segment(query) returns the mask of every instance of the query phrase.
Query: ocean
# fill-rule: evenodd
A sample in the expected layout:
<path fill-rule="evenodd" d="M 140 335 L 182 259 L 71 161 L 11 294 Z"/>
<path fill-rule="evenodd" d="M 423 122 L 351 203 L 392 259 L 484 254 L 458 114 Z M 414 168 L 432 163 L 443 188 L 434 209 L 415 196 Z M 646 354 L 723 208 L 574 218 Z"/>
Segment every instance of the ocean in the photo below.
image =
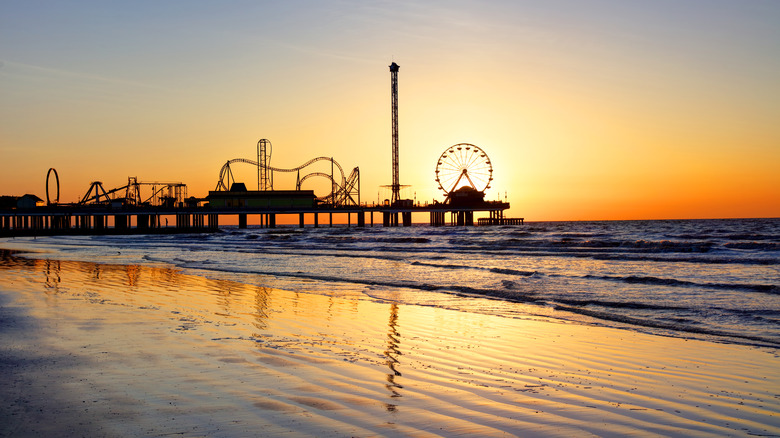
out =
<path fill-rule="evenodd" d="M 780 348 L 780 219 L 733 219 L 729 220 L 679 220 L 567 222 L 531 222 L 521 226 L 491 227 L 351 227 L 341 226 L 299 229 L 292 227 L 238 229 L 226 226 L 218 233 L 133 236 L 71 236 L 7 239 L 6 243 L 45 252 L 30 257 L 92 261 L 115 264 L 172 266 L 196 275 L 294 291 L 328 295 L 361 294 L 370 299 L 519 318 L 551 318 L 566 322 L 599 325 L 672 337 Z"/>

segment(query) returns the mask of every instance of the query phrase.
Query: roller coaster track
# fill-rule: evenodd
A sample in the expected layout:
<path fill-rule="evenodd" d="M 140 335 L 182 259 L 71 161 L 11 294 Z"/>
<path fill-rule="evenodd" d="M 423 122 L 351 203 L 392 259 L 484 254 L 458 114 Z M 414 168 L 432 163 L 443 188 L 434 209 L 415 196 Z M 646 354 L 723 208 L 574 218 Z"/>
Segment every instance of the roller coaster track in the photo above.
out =
<path fill-rule="evenodd" d="M 89 188 L 77 205 L 104 204 L 110 204 L 117 194 L 121 194 L 124 190 L 124 198 L 121 198 L 129 205 L 140 205 L 147 204 L 156 205 L 167 200 L 172 203 L 179 203 L 183 202 L 186 195 L 186 185 L 178 182 L 139 182 L 136 177 L 128 177 L 128 184 L 107 191 L 99 180 L 92 182 Z M 152 194 L 147 199 L 143 199 L 141 195 L 141 186 L 152 186 Z M 166 190 L 169 196 L 162 196 Z"/>
<path fill-rule="evenodd" d="M 268 166 L 265 169 L 272 172 L 287 172 L 297 172 L 317 162 L 324 161 L 330 161 L 333 167 L 339 170 L 332 175 L 321 172 L 316 172 L 310 173 L 298 178 L 296 185 L 296 190 L 300 190 L 302 182 L 311 177 L 322 177 L 330 179 L 332 188 L 331 193 L 317 198 L 320 202 L 329 203 L 336 205 L 358 205 L 359 201 L 359 169 L 356 167 L 347 179 L 340 164 L 330 157 L 318 157 L 310 160 L 299 166 L 291 168 L 280 168 Z M 231 165 L 239 163 L 260 167 L 260 164 L 254 160 L 242 158 L 235 158 L 227 161 L 221 168 L 217 185 L 216 191 L 229 191 L 229 185 L 235 181 L 232 174 Z M 358 202 L 354 199 L 353 195 L 358 195 Z M 271 176 L 271 189 L 273 185 L 273 177 Z M 340 180 L 337 181 L 336 175 L 340 175 Z"/>

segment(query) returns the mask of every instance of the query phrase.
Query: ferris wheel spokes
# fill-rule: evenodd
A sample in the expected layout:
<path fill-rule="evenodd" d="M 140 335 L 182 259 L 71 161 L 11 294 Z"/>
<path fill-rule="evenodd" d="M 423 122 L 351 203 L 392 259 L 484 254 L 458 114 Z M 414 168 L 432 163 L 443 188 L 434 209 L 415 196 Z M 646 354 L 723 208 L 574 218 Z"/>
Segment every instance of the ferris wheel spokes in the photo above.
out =
<path fill-rule="evenodd" d="M 489 188 L 492 177 L 492 165 L 486 153 L 480 148 L 472 144 L 462 143 L 446 149 L 439 158 L 436 168 L 436 180 L 439 185 L 439 189 L 448 194 L 464 186 L 469 186 L 477 191 L 482 192 Z"/>

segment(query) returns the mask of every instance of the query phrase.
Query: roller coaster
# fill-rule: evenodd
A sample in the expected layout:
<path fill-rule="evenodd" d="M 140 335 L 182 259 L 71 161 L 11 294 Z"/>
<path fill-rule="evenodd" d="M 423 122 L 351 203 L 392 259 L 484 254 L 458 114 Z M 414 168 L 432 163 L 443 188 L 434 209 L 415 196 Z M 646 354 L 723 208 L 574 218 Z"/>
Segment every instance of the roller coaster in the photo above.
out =
<path fill-rule="evenodd" d="M 331 193 L 317 198 L 318 202 L 326 205 L 339 206 L 360 206 L 360 177 L 359 168 L 355 167 L 347 177 L 341 165 L 331 157 L 320 157 L 314 158 L 297 167 L 289 168 L 279 168 L 270 166 L 271 149 L 271 142 L 265 139 L 258 141 L 258 160 L 254 160 L 243 158 L 229 159 L 221 168 L 217 185 L 215 191 L 229 191 L 235 181 L 231 166 L 240 163 L 258 167 L 258 190 L 273 190 L 273 172 L 281 172 L 286 173 L 297 172 L 296 185 L 295 190 L 301 190 L 302 184 L 307 180 L 314 177 L 322 177 L 331 181 Z M 331 173 L 317 172 L 312 172 L 301 175 L 301 171 L 309 166 L 322 161 L 331 162 Z"/>
<path fill-rule="evenodd" d="M 178 182 L 139 182 L 136 177 L 128 177 L 128 184 L 117 188 L 105 190 L 101 181 L 93 181 L 89 188 L 77 205 L 109 204 L 120 199 L 125 205 L 140 206 L 159 206 L 170 207 L 181 206 L 184 202 L 187 195 L 186 184 Z M 151 186 L 151 195 L 147 197 L 141 197 L 142 186 Z M 120 197 L 123 192 L 125 197 Z"/>
<path fill-rule="evenodd" d="M 131 206 L 179 207 L 184 205 L 187 194 L 187 185 L 180 182 L 141 182 L 135 177 L 128 177 L 128 183 L 123 186 L 108 190 L 104 189 L 102 181 L 93 181 L 87 191 L 77 203 L 68 205 L 82 206 L 107 205 L 119 201 L 124 205 Z M 50 168 L 47 173 L 46 180 L 46 196 L 47 206 L 59 205 L 60 189 L 60 182 L 58 174 L 55 168 Z M 56 183 L 56 196 L 52 202 L 50 195 L 50 178 L 53 173 Z M 142 186 L 151 187 L 151 194 L 147 197 L 142 196 Z"/>

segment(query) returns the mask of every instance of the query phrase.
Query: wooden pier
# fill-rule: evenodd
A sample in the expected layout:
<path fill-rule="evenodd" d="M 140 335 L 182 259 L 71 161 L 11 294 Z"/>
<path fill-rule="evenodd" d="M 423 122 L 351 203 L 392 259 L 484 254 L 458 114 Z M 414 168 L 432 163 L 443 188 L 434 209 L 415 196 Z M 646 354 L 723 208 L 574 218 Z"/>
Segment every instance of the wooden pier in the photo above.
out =
<path fill-rule="evenodd" d="M 481 226 L 502 225 L 524 225 L 524 218 L 478 218 L 477 225 Z"/>
<path fill-rule="evenodd" d="M 0 237 L 88 234 L 156 234 L 214 232 L 219 230 L 222 217 L 237 217 L 238 228 L 247 228 L 250 216 L 263 228 L 276 228 L 278 215 L 297 215 L 298 227 L 320 227 L 320 215 L 327 215 L 327 226 L 334 226 L 333 215 L 346 215 L 346 226 L 362 227 L 380 225 L 385 227 L 412 226 L 412 214 L 428 214 L 430 226 L 517 225 L 522 224 L 522 219 L 504 218 L 503 213 L 510 204 L 496 201 L 484 203 L 478 206 L 454 208 L 446 204 L 391 206 L 362 206 L 342 207 L 322 206 L 302 208 L 234 207 L 211 208 L 207 207 L 125 207 L 113 209 L 109 206 L 97 206 L 59 205 L 22 209 L 0 210 Z M 488 213 L 490 217 L 473 220 L 476 212 Z"/>

